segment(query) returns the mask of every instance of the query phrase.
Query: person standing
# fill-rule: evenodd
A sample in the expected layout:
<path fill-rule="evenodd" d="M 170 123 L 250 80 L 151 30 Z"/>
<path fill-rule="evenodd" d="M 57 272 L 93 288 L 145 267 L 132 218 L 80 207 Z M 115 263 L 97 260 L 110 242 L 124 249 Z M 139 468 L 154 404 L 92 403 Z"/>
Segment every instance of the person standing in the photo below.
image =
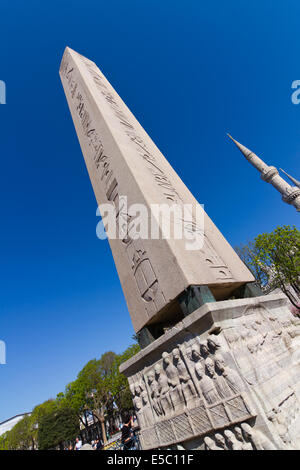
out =
<path fill-rule="evenodd" d="M 76 440 L 75 446 L 75 450 L 80 450 L 82 446 L 82 441 L 81 439 L 77 437 Z"/>
<path fill-rule="evenodd" d="M 134 443 L 132 427 L 133 427 L 133 421 L 132 416 L 127 413 L 126 412 L 123 419 L 123 423 L 121 433 L 121 439 L 123 446 L 123 450 L 128 450 L 132 448 Z"/>
<path fill-rule="evenodd" d="M 96 445 L 96 449 L 94 450 L 102 450 L 104 446 L 103 447 L 103 443 L 101 439 L 99 439 L 101 438 L 97 439 Z"/>

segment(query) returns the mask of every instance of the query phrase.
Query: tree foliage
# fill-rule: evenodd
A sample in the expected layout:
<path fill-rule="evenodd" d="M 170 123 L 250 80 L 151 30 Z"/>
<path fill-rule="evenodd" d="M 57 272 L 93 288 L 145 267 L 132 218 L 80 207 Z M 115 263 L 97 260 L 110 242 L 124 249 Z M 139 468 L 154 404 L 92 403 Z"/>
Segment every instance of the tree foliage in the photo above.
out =
<path fill-rule="evenodd" d="M 14 449 L 19 450 L 25 450 L 34 447 L 34 443 L 33 436 L 31 426 L 31 421 L 30 416 L 25 415 L 20 421 L 18 421 L 12 430 L 6 433 L 0 437 L 0 450 L 12 450 Z"/>
<path fill-rule="evenodd" d="M 265 279 L 265 275 L 262 271 L 261 265 L 257 261 L 258 250 L 255 245 L 255 242 L 250 241 L 248 244 L 243 244 L 238 247 L 235 247 L 235 250 L 241 259 L 246 265 L 253 275 L 256 283 L 259 287 L 263 288 L 265 283 L 266 283 Z"/>
<path fill-rule="evenodd" d="M 39 422 L 38 433 L 38 449 L 43 450 L 52 449 L 66 441 L 73 440 L 79 432 L 79 420 L 74 410 L 67 406 L 58 406 L 50 412 L 42 416 Z"/>
<path fill-rule="evenodd" d="M 105 352 L 99 359 L 92 359 L 81 370 L 74 381 L 66 385 L 64 392 L 60 392 L 55 399 L 50 399 L 34 408 L 31 415 L 23 418 L 13 429 L 0 437 L 0 450 L 37 448 L 42 449 L 54 448 L 64 441 L 72 440 L 79 432 L 79 422 L 84 426 L 88 426 L 87 417 L 91 414 L 100 422 L 104 444 L 106 440 L 106 432 L 105 423 L 112 421 L 116 414 L 133 408 L 128 382 L 125 376 L 119 372 L 119 366 L 139 351 L 139 346 L 135 344 L 126 349 L 123 353 L 118 355 L 112 351 Z"/>
<path fill-rule="evenodd" d="M 264 233 L 256 237 L 254 241 L 235 249 L 237 253 L 252 272 L 258 284 L 267 292 L 279 287 L 289 296 L 287 286 L 292 286 L 296 292 L 300 294 L 300 231 L 294 226 L 278 226 L 272 233 Z M 297 307 L 293 299 L 290 297 L 291 302 Z"/>
<path fill-rule="evenodd" d="M 138 344 L 135 344 L 128 347 L 124 352 L 116 357 L 111 369 L 110 380 L 109 386 L 114 401 L 118 409 L 121 413 L 124 411 L 131 410 L 133 407 L 131 395 L 127 378 L 119 372 L 119 368 L 121 364 L 129 359 L 140 351 L 140 348 Z"/>

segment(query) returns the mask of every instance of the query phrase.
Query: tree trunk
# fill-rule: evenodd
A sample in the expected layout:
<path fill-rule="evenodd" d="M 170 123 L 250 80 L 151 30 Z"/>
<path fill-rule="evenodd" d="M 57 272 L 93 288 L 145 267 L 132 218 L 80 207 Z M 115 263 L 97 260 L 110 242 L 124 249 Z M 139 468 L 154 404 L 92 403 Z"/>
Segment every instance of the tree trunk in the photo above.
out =
<path fill-rule="evenodd" d="M 100 419 L 101 427 L 103 441 L 104 447 L 107 443 L 107 439 L 106 435 L 105 422 L 104 418 L 102 418 Z"/>
<path fill-rule="evenodd" d="M 300 295 L 300 291 L 299 287 L 296 283 L 292 283 L 291 285 L 294 289 L 297 294 Z"/>
<path fill-rule="evenodd" d="M 101 415 L 97 412 L 93 412 L 93 415 L 95 415 L 100 423 L 101 424 L 101 428 L 102 438 L 104 446 L 107 444 L 107 440 L 105 424 L 105 420 L 104 416 Z"/>

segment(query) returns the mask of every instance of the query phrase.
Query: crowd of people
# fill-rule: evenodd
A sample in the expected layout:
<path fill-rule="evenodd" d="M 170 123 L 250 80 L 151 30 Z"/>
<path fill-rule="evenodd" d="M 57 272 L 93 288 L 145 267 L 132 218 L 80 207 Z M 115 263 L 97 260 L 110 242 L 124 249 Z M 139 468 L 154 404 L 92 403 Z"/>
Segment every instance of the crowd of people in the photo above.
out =
<path fill-rule="evenodd" d="M 83 443 L 80 437 L 77 437 L 74 445 L 72 444 L 71 444 L 64 450 L 102 450 L 104 446 L 102 441 L 100 438 L 92 441 L 91 444 L 83 444 Z"/>
<path fill-rule="evenodd" d="M 133 417 L 129 413 L 125 413 L 122 420 L 121 431 L 121 438 L 122 450 L 136 450 L 136 438 L 134 432 L 134 422 Z M 96 439 L 91 442 L 91 444 L 83 444 L 81 437 L 77 437 L 74 445 L 72 444 L 65 448 L 65 450 L 103 450 L 104 446 L 103 442 L 101 438 Z"/>

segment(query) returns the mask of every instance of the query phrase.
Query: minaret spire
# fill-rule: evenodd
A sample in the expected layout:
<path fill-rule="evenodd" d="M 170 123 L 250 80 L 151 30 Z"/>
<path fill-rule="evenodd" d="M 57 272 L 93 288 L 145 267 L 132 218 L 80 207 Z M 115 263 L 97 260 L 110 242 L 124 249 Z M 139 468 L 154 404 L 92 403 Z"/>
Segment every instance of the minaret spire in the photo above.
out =
<path fill-rule="evenodd" d="M 269 183 L 279 191 L 282 195 L 283 201 L 287 203 L 293 205 L 300 213 L 300 183 L 293 179 L 288 175 L 291 180 L 295 183 L 297 187 L 292 186 L 285 181 L 279 174 L 277 169 L 273 166 L 269 166 L 258 157 L 257 155 L 234 139 L 232 137 L 230 134 L 227 134 L 243 154 L 248 161 L 261 173 L 261 178 L 265 181 Z"/>
<path fill-rule="evenodd" d="M 233 138 L 230 134 L 227 134 L 231 140 L 232 140 L 242 153 L 245 157 L 257 170 L 261 172 L 265 171 L 268 167 L 256 154 L 234 139 Z"/>
<path fill-rule="evenodd" d="M 287 173 L 282 169 L 280 167 L 280 169 L 298 188 L 300 188 L 300 182 L 298 181 Z"/>

